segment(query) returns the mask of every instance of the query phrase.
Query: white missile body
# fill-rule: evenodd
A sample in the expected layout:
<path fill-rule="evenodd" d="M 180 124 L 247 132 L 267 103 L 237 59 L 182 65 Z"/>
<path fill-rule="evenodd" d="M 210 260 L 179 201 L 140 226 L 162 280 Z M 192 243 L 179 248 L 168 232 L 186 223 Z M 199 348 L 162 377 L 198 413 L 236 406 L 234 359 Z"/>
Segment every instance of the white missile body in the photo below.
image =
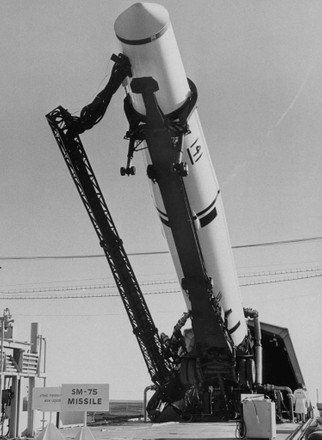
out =
<path fill-rule="evenodd" d="M 214 283 L 213 291 L 215 296 L 220 298 L 220 305 L 225 315 L 228 330 L 236 346 L 241 345 L 247 334 L 247 327 L 244 315 L 239 285 L 219 187 L 196 109 L 194 109 L 188 118 L 189 132 L 183 136 L 183 161 L 189 165 L 189 173 L 183 180 L 190 207 L 192 211 L 203 260 L 208 276 L 212 278 Z M 121 51 L 129 58 L 132 68 L 133 78 L 152 77 L 157 81 L 159 88 L 155 95 L 162 112 L 166 115 L 181 107 L 191 93 L 168 13 L 164 7 L 151 3 L 136 3 L 123 12 L 115 21 L 115 33 L 121 44 Z M 183 270 L 168 221 L 167 215 L 158 184 L 150 182 L 158 214 L 160 216 L 179 280 L 183 279 Z M 141 94 L 132 93 L 130 85 L 131 77 L 125 87 L 131 98 L 134 109 L 141 114 L 146 114 L 145 105 Z M 145 151 L 147 164 L 152 163 L 147 148 Z M 188 296 L 183 292 L 189 310 L 191 306 Z"/>

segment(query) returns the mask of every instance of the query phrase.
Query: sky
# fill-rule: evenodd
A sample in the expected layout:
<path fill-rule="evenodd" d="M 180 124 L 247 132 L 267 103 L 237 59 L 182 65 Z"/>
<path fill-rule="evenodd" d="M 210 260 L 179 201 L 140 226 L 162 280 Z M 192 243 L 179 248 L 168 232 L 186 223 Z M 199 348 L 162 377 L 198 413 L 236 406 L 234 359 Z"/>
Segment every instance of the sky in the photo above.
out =
<path fill-rule="evenodd" d="M 198 87 L 198 110 L 221 190 L 245 307 L 258 309 L 262 321 L 289 329 L 301 369 L 313 401 L 319 396 L 322 402 L 322 355 L 320 345 L 322 334 L 322 197 L 322 126 L 322 3 L 318 1 L 198 0 L 159 0 L 169 12 L 187 75 Z M 64 383 L 110 383 L 111 399 L 143 399 L 143 389 L 151 383 L 141 354 L 97 239 L 45 117 L 52 110 L 60 104 L 76 115 L 106 85 L 112 65 L 111 55 L 120 51 L 113 29 L 116 17 L 134 2 L 126 0 L 28 0 L 12 0 L 0 3 L 1 72 L 0 79 L 0 180 L 0 244 L 0 310 L 8 307 L 14 318 L 14 337 L 20 341 L 29 340 L 30 324 L 36 321 L 47 344 L 47 386 L 59 386 Z M 142 157 L 135 157 L 137 176 L 121 177 L 118 169 L 126 164 L 127 144 L 123 138 L 128 127 L 123 111 L 124 91 L 119 89 L 101 123 L 81 137 L 87 153 L 143 291 L 158 330 L 169 333 L 185 309 L 167 246 L 151 199 Z"/>

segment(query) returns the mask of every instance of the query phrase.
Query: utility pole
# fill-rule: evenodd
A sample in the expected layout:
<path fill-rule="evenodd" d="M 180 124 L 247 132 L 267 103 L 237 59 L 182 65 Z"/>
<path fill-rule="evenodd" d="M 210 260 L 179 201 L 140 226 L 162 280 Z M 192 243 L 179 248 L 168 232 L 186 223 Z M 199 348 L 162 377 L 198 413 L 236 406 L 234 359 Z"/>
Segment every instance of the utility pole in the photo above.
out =
<path fill-rule="evenodd" d="M 28 411 L 27 432 L 27 436 L 31 437 L 34 436 L 34 415 L 35 411 L 33 409 L 33 390 L 35 386 L 36 376 L 29 376 L 28 395 Z M 39 328 L 38 323 L 31 323 L 30 344 L 30 352 L 34 354 L 38 353 L 38 344 L 39 336 L 38 338 Z"/>

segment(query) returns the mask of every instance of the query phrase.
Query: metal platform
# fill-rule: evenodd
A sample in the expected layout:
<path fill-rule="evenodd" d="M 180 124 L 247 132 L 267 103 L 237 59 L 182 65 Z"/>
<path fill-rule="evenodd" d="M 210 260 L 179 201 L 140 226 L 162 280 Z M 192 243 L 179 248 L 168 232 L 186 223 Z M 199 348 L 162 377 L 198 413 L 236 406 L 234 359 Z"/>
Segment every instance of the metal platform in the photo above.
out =
<path fill-rule="evenodd" d="M 183 423 L 173 422 L 158 424 L 135 422 L 130 422 L 118 425 L 108 425 L 90 428 L 95 440 L 162 440 L 171 439 L 182 440 L 229 439 L 234 440 L 239 437 L 237 431 L 237 426 L 235 422 L 219 423 Z M 293 423 L 284 423 L 277 426 L 277 431 L 276 440 L 293 440 L 301 438 L 301 433 L 306 426 Z M 80 427 L 61 429 L 62 434 L 66 440 L 74 439 L 79 431 Z"/>

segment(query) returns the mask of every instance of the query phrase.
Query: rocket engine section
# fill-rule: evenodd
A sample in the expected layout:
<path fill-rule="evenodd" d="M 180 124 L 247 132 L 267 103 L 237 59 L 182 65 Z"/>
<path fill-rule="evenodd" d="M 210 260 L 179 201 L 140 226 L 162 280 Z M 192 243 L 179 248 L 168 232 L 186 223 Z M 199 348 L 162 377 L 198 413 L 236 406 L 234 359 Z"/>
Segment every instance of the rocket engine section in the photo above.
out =
<path fill-rule="evenodd" d="M 115 22 L 115 33 L 120 42 L 122 51 L 130 60 L 133 75 L 125 85 L 127 95 L 125 108 L 130 122 L 129 137 L 133 136 L 138 140 L 146 140 L 148 148 L 144 150 L 157 212 L 161 220 L 179 279 L 183 280 L 182 286 L 186 302 L 195 322 L 198 318 L 200 303 L 208 302 L 207 308 L 211 308 L 209 298 L 192 298 L 191 292 L 198 282 L 202 283 L 208 276 L 211 286 L 210 299 L 220 306 L 223 321 L 234 346 L 238 348 L 244 341 L 247 336 L 247 329 L 222 201 L 221 194 L 195 105 L 197 94 L 194 84 L 187 79 L 167 10 L 160 5 L 149 3 L 136 3 L 122 13 Z M 168 133 L 168 146 L 165 138 L 160 142 L 161 131 L 165 126 Z M 143 136 L 138 121 L 147 123 L 152 130 L 148 131 L 146 126 Z M 207 311 L 201 313 L 207 316 Z"/>

